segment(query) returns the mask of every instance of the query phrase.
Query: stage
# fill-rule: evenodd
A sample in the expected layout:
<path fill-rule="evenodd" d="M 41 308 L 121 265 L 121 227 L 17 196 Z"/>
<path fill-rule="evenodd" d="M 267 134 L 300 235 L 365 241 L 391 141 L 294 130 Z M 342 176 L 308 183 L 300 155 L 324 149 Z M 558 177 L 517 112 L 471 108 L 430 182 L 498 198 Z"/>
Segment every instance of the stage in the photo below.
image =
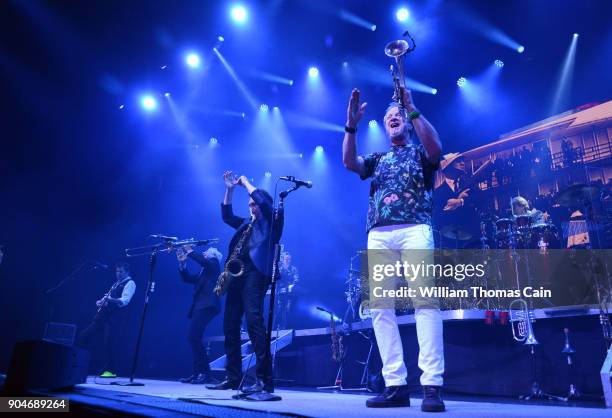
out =
<path fill-rule="evenodd" d="M 417 416 L 423 416 L 420 410 L 421 398 L 411 398 L 411 408 L 372 409 L 365 407 L 365 400 L 373 394 L 350 392 L 337 393 L 309 390 L 277 389 L 275 393 L 283 398 L 279 402 L 256 402 L 231 399 L 236 391 L 211 391 L 203 387 L 170 381 L 138 379 L 145 386 L 133 387 L 110 385 L 110 381 L 97 379 L 98 385 L 91 376 L 85 384 L 77 385 L 74 390 L 67 392 L 54 392 L 53 396 L 69 397 L 72 405 L 91 414 L 104 411 L 106 415 L 163 416 L 200 415 L 215 417 L 248 416 L 268 416 L 344 417 L 349 416 L 359 417 L 370 416 L 374 417 Z M 584 418 L 609 416 L 610 411 L 599 407 L 585 407 L 573 405 L 565 406 L 552 402 L 527 402 L 496 398 L 484 398 L 465 400 L 453 400 L 457 397 L 446 397 L 447 411 L 444 416 L 477 418 L 482 417 L 577 417 Z"/>

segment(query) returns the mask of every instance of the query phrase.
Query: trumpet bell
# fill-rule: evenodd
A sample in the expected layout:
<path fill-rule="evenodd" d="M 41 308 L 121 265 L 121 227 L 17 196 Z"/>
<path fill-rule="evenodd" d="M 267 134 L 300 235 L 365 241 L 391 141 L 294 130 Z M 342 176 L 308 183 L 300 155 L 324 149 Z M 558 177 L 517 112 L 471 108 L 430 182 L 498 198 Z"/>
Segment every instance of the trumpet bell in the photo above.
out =
<path fill-rule="evenodd" d="M 400 39 L 401 40 L 390 41 L 385 47 L 384 51 L 387 56 L 396 58 L 401 56 L 405 54 L 409 51 L 409 45 L 406 40 Z"/>

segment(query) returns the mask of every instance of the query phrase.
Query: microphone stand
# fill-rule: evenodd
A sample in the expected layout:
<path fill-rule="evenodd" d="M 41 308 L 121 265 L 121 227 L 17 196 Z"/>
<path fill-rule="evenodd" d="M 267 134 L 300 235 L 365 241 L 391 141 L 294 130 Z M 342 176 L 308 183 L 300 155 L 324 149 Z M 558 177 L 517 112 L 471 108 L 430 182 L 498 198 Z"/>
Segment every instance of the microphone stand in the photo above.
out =
<path fill-rule="evenodd" d="M 158 252 L 163 244 L 161 244 L 152 250 L 149 262 L 150 267 L 143 308 L 140 320 L 140 324 L 137 339 L 129 382 L 124 382 L 116 381 L 111 383 L 111 385 L 128 386 L 144 386 L 144 383 L 140 382 L 134 382 L 134 378 L 136 370 L 139 354 L 143 332 L 146 316 L 151 294 L 153 293 L 155 285 L 153 275 L 157 259 Z"/>

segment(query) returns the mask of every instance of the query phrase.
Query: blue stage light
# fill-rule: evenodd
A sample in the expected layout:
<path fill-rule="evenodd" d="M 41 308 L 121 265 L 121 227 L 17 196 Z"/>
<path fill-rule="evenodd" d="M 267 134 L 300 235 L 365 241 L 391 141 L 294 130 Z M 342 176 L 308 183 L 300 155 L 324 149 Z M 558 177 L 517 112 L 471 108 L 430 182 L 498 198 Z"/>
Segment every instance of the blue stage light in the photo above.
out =
<path fill-rule="evenodd" d="M 371 31 L 376 31 L 377 27 L 377 25 L 371 25 L 370 28 Z"/>
<path fill-rule="evenodd" d="M 467 82 L 466 78 L 462 77 L 461 77 L 457 80 L 457 84 L 460 88 L 461 87 L 465 86 Z"/>
<path fill-rule="evenodd" d="M 525 49 L 525 47 L 521 45 L 519 47 L 518 45 L 517 52 L 519 53 L 523 53 Z"/>
<path fill-rule="evenodd" d="M 431 93 L 431 94 L 436 95 L 438 91 L 436 88 L 432 88 Z"/>
<path fill-rule="evenodd" d="M 410 15 L 410 13 L 408 9 L 404 7 L 401 8 L 396 11 L 396 18 L 399 20 L 397 21 L 403 22 L 407 21 Z"/>
<path fill-rule="evenodd" d="M 224 42 L 224 40 L 225 40 L 223 36 L 219 35 L 218 38 L 217 38 L 219 42 Z"/>
<path fill-rule="evenodd" d="M 211 146 L 216 146 L 218 143 L 218 139 L 215 137 L 211 137 L 209 140 L 210 147 Z"/>
<path fill-rule="evenodd" d="M 260 111 L 263 112 L 268 112 L 269 108 L 267 104 L 261 104 L 260 107 Z"/>
<path fill-rule="evenodd" d="M 373 119 L 369 121 L 369 127 L 373 128 L 377 127 L 377 121 Z"/>
<path fill-rule="evenodd" d="M 141 106 L 147 111 L 152 111 L 156 109 L 157 107 L 157 102 L 153 96 L 149 95 L 146 95 L 141 98 Z"/>
<path fill-rule="evenodd" d="M 234 5 L 231 9 L 230 14 L 233 21 L 240 24 L 245 23 L 248 17 L 248 12 L 246 8 L 244 6 L 240 5 Z"/>
<path fill-rule="evenodd" d="M 316 145 L 315 152 L 318 153 L 323 153 L 324 151 L 324 150 L 323 146 L 319 145 L 317 147 Z"/>
<path fill-rule="evenodd" d="M 170 92 L 166 92 L 165 94 L 164 92 L 164 95 L 167 99 L 168 98 L 172 95 L 171 94 Z"/>
<path fill-rule="evenodd" d="M 264 174 L 266 178 L 270 178 L 272 177 L 272 173 L 270 171 L 266 171 L 265 174 Z"/>
<path fill-rule="evenodd" d="M 310 67 L 308 71 L 308 73 L 309 77 L 314 78 L 318 77 L 319 75 L 319 71 L 317 67 Z"/>
<path fill-rule="evenodd" d="M 574 33 L 573 36 L 575 38 L 576 38 L 580 35 L 578 33 Z"/>
<path fill-rule="evenodd" d="M 122 110 L 126 107 L 124 106 L 126 105 L 122 104 L 119 106 L 119 110 Z"/>
<path fill-rule="evenodd" d="M 494 63 L 497 67 L 502 68 L 504 66 L 504 62 L 498 59 L 497 58 L 494 62 Z"/>
<path fill-rule="evenodd" d="M 280 110 L 278 106 L 274 106 L 272 109 L 273 111 L 278 112 Z"/>
<path fill-rule="evenodd" d="M 197 68 L 200 66 L 201 62 L 199 55 L 195 53 L 190 53 L 186 56 L 185 60 L 187 65 L 192 68 Z"/>

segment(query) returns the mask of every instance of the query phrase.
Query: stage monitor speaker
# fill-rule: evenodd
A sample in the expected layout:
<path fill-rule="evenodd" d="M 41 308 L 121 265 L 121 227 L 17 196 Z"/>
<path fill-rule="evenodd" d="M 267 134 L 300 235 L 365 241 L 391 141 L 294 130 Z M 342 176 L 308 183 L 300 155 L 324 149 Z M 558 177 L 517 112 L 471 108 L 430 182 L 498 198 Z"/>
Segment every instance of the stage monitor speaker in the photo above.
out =
<path fill-rule="evenodd" d="M 81 348 L 40 340 L 18 342 L 14 348 L 6 380 L 6 391 L 11 392 L 22 392 L 32 389 L 60 389 L 70 387 L 86 381 L 87 374 L 90 358 L 89 352 Z"/>

